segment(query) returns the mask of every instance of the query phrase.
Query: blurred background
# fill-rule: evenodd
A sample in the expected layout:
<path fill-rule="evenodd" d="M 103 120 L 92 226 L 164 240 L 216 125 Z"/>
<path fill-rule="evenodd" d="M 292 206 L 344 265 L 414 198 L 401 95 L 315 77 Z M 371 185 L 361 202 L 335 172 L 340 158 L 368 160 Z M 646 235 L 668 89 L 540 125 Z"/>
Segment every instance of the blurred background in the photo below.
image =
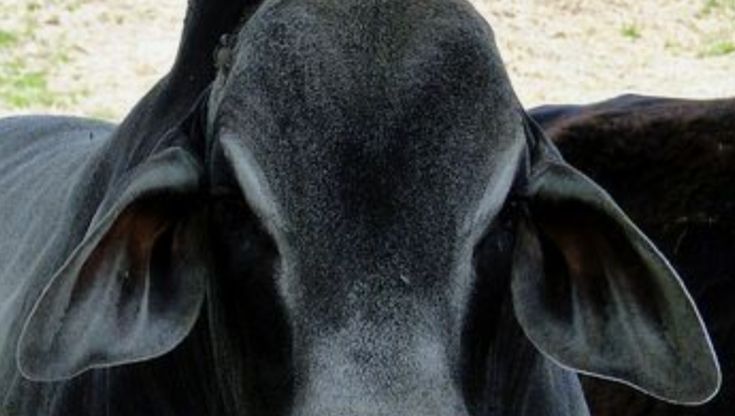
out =
<path fill-rule="evenodd" d="M 735 96 L 735 0 L 524 0 L 506 1 L 472 0 L 476 7 L 493 25 L 498 43 L 518 94 L 527 107 L 548 103 L 580 103 L 596 101 L 627 92 L 684 97 L 712 97 Z M 62 113 L 117 120 L 167 71 L 175 53 L 186 4 L 186 0 L 0 0 L 0 116 L 34 113 Z"/>

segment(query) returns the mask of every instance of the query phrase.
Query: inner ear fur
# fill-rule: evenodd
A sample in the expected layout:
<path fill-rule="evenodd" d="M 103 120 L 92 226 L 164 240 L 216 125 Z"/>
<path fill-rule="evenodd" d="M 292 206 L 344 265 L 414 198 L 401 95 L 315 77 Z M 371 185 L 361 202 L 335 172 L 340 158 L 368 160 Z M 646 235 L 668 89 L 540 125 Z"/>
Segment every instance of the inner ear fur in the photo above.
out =
<path fill-rule="evenodd" d="M 590 375 L 622 382 L 661 399 L 680 404 L 695 404 L 709 400 L 719 389 L 721 375 L 710 341 L 696 308 L 676 273 L 653 245 L 632 223 L 605 192 L 589 179 L 561 160 L 546 160 L 537 164 L 529 181 L 524 213 L 520 220 L 514 257 L 512 292 L 516 315 L 527 336 L 540 351 L 562 366 Z"/>
<path fill-rule="evenodd" d="M 26 378 L 39 381 L 65 380 L 90 369 L 107 367 L 145 360 L 168 352 L 180 343 L 195 324 L 203 298 L 206 267 L 201 251 L 204 227 L 194 209 L 202 170 L 197 161 L 181 148 L 172 148 L 164 151 L 137 168 L 126 182 L 127 186 L 109 211 L 100 215 L 83 241 L 47 286 L 31 312 L 20 337 L 17 353 L 18 367 Z"/>

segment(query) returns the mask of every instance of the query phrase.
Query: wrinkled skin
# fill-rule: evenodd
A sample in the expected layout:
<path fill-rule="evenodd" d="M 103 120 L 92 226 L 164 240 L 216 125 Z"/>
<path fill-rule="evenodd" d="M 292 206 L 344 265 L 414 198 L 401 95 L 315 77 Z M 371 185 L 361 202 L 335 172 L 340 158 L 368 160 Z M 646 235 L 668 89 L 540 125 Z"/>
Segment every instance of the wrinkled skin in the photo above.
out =
<path fill-rule="evenodd" d="M 16 118 L 0 122 L 0 219 L 0 335 L 0 403 L 10 415 L 360 415 L 588 415 L 576 372 L 617 380 L 669 402 L 697 404 L 710 399 L 720 384 L 719 368 L 700 317 L 674 270 L 604 191 L 565 162 L 516 100 L 488 27 L 467 2 L 458 0 L 402 1 L 272 0 L 260 3 L 191 2 L 178 59 L 172 70 L 117 127 L 81 120 L 53 118 Z M 213 55 L 219 71 L 207 64 Z"/>
<path fill-rule="evenodd" d="M 735 189 L 735 99 L 705 100 L 689 100 L 628 95 L 587 106 L 547 106 L 531 110 L 529 114 L 539 122 L 567 160 L 607 189 L 621 206 L 672 262 L 693 296 L 709 329 L 722 366 L 723 384 L 719 394 L 708 404 L 698 407 L 677 406 L 655 400 L 632 390 L 610 383 L 592 379 L 584 380 L 586 396 L 594 415 L 666 416 L 729 415 L 735 406 L 735 318 L 730 305 L 735 294 L 735 258 L 729 254 L 735 245 L 735 196 L 727 190 Z"/>

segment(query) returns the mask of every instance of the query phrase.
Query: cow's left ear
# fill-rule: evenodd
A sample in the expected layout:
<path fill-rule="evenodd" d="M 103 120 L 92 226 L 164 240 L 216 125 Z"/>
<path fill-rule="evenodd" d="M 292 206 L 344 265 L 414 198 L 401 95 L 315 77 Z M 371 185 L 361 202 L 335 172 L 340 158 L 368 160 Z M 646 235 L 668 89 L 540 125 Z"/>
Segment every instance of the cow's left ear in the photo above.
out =
<path fill-rule="evenodd" d="M 19 341 L 17 355 L 19 369 L 26 378 L 38 381 L 50 381 L 67 379 L 92 368 L 102 368 L 150 359 L 168 352 L 181 342 L 195 324 L 204 297 L 206 265 L 200 249 L 203 229 L 201 215 L 195 210 L 203 170 L 199 158 L 183 147 L 174 144 L 156 151 L 116 182 L 102 206 L 97 212 L 87 235 L 46 287 L 27 320 Z M 171 136 L 184 135 L 181 130 L 173 130 Z M 170 137 L 172 143 L 179 141 L 177 137 Z"/>
<path fill-rule="evenodd" d="M 706 331 L 696 308 L 677 274 L 654 246 L 623 213 L 604 190 L 565 162 L 536 125 L 528 120 L 532 153 L 523 214 L 519 224 L 513 266 L 512 291 L 515 313 L 527 337 L 543 353 L 562 366 L 582 373 L 625 383 L 663 400 L 684 404 L 695 404 L 707 401 L 718 391 L 721 381 L 719 366 Z"/>

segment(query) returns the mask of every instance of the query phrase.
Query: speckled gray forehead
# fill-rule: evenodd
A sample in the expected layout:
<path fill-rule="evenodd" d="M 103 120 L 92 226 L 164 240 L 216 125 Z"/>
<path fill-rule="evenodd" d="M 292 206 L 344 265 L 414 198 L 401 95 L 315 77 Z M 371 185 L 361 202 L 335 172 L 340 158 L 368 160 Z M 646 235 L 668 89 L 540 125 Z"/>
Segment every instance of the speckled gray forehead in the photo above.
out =
<path fill-rule="evenodd" d="M 327 256 L 342 252 L 341 261 L 376 263 L 373 252 L 388 257 L 420 255 L 439 259 L 452 254 L 460 238 L 483 216 L 477 213 L 494 211 L 505 201 L 524 140 L 520 109 L 498 53 L 489 26 L 466 1 L 398 1 L 314 0 L 267 2 L 240 31 L 231 66 L 222 72 L 214 88 L 211 117 L 223 146 L 237 162 L 247 159 L 249 165 L 234 168 L 248 178 L 245 192 L 273 200 L 259 208 L 284 227 L 298 231 L 299 247 Z M 345 255 L 344 242 L 349 241 L 353 255 Z"/>

